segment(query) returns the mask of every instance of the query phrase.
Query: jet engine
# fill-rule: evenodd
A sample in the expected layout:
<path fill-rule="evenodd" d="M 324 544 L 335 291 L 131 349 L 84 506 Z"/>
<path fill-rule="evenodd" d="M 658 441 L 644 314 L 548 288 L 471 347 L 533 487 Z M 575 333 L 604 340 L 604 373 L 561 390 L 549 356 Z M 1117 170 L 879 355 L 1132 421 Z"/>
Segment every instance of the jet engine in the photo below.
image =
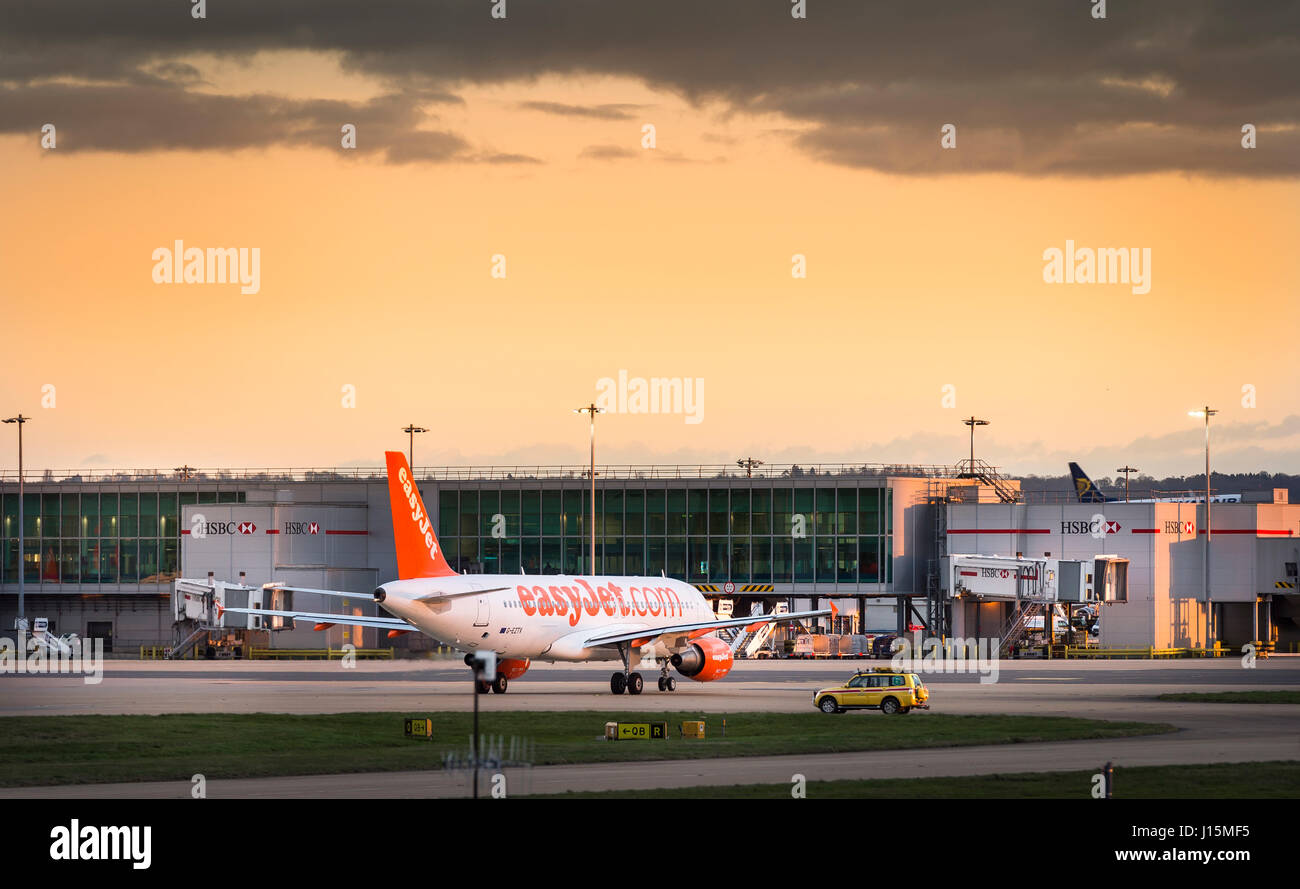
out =
<path fill-rule="evenodd" d="M 682 676 L 698 681 L 705 682 L 720 679 L 729 673 L 734 663 L 731 649 L 725 642 L 715 637 L 702 637 L 691 642 L 685 650 L 671 655 L 670 662 Z"/>
<path fill-rule="evenodd" d="M 499 658 L 496 663 L 496 671 L 498 675 L 504 675 L 507 680 L 517 679 L 527 671 L 530 665 L 530 659 Z M 475 664 L 474 654 L 470 653 L 465 655 L 464 660 L 465 664 L 473 668 Z"/>

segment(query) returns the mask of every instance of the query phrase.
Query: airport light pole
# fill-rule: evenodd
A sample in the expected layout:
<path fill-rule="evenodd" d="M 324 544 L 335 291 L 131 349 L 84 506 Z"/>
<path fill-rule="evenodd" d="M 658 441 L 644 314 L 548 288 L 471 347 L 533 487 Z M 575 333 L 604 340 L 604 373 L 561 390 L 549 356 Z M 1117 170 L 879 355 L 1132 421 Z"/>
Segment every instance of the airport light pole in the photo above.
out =
<path fill-rule="evenodd" d="M 604 408 L 597 407 L 594 402 L 582 408 L 574 409 L 575 414 L 589 414 L 590 428 L 590 458 L 591 492 L 590 539 L 589 570 L 591 574 L 595 575 L 596 542 L 596 523 L 595 516 L 596 512 L 594 446 L 594 419 L 596 414 L 605 412 Z"/>
<path fill-rule="evenodd" d="M 970 427 L 970 462 L 968 467 L 968 471 L 973 477 L 975 473 L 974 455 L 973 448 L 973 439 L 976 426 L 985 426 L 990 424 L 989 420 L 979 419 L 973 416 L 963 420 L 963 424 Z"/>
<path fill-rule="evenodd" d="M 1205 438 L 1206 510 L 1206 541 L 1203 550 L 1203 593 L 1207 608 L 1207 626 L 1214 628 L 1215 623 L 1211 599 L 1208 569 L 1208 556 L 1212 539 L 1210 477 L 1210 447 L 1209 428 L 1210 418 L 1218 413 L 1218 409 L 1212 409 L 1207 405 L 1203 409 L 1188 412 L 1189 416 L 1204 418 Z"/>
<path fill-rule="evenodd" d="M 1128 502 L 1130 498 L 1129 479 L 1129 474 L 1139 471 L 1138 469 L 1131 467 L 1126 464 L 1125 467 L 1119 468 L 1116 471 L 1124 474 L 1125 478 L 1125 502 Z"/>
<path fill-rule="evenodd" d="M 764 464 L 764 461 L 749 457 L 736 460 L 737 465 L 745 469 L 747 478 L 752 478 L 752 473 L 753 469 Z"/>
<path fill-rule="evenodd" d="M 403 428 L 402 431 L 408 433 L 408 464 L 414 477 L 413 444 L 414 434 L 429 432 L 427 428 L 417 426 L 413 424 L 409 424 L 408 426 Z"/>
<path fill-rule="evenodd" d="M 24 509 L 25 490 L 24 483 L 23 439 L 23 425 L 31 419 L 20 414 L 15 417 L 4 419 L 4 424 L 18 424 L 18 473 L 19 477 L 18 544 L 18 611 L 15 628 L 25 630 L 25 572 L 24 551 L 25 547 L 24 526 L 25 522 Z"/>
<path fill-rule="evenodd" d="M 174 470 L 178 475 L 180 481 L 187 481 L 192 479 L 195 468 L 187 464 L 174 468 Z"/>

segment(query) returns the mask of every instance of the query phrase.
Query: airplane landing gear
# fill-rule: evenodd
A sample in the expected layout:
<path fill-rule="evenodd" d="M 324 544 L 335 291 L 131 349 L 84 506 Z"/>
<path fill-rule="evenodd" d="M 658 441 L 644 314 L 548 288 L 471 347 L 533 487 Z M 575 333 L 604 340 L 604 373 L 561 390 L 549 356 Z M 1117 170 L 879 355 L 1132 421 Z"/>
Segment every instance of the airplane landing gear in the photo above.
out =
<path fill-rule="evenodd" d="M 492 689 L 492 684 L 485 680 L 475 680 L 475 689 L 477 694 L 488 694 Z"/>
<path fill-rule="evenodd" d="M 618 646 L 623 662 L 624 669 L 622 673 L 617 672 L 612 674 L 610 685 L 613 694 L 621 694 L 626 690 L 627 694 L 638 695 L 643 691 L 643 679 L 639 673 L 631 672 L 630 663 L 630 644 L 625 643 Z"/>
<path fill-rule="evenodd" d="M 508 686 L 508 680 L 503 674 L 498 673 L 495 679 L 491 684 L 491 690 L 493 693 L 502 694 L 506 693 Z"/>
<path fill-rule="evenodd" d="M 658 690 L 671 692 L 676 690 L 676 682 L 675 678 L 669 675 L 669 661 L 666 659 L 661 659 L 661 674 L 658 679 Z"/>

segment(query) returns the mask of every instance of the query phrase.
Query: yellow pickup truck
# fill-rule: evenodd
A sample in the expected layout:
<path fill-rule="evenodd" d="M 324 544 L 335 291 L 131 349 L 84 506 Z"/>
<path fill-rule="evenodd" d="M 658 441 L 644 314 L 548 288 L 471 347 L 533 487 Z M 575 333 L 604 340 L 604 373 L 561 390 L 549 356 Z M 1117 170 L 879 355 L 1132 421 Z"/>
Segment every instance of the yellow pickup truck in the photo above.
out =
<path fill-rule="evenodd" d="M 929 693 L 918 674 L 898 671 L 889 668 L 877 668 L 870 671 L 856 672 L 844 685 L 819 689 L 813 693 L 813 706 L 825 713 L 834 714 L 853 709 L 878 709 L 887 714 L 905 714 L 916 708 L 929 709 Z"/>

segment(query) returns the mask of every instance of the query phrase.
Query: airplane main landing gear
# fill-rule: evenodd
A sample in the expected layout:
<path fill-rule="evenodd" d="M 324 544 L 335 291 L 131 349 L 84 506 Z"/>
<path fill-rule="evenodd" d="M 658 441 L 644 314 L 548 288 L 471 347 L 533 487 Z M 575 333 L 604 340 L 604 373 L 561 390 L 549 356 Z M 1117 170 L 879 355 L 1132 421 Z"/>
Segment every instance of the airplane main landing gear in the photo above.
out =
<path fill-rule="evenodd" d="M 508 686 L 508 680 L 503 674 L 497 673 L 496 677 L 491 684 L 491 690 L 493 693 L 502 694 L 506 693 Z"/>
<path fill-rule="evenodd" d="M 477 694 L 488 694 L 492 689 L 492 683 L 485 680 L 475 680 L 475 690 Z"/>
<path fill-rule="evenodd" d="M 638 695 L 643 691 L 643 677 L 638 673 L 630 671 L 630 644 L 619 644 L 619 651 L 623 661 L 624 672 L 616 672 L 611 675 L 610 687 L 613 694 L 621 694 L 626 690 L 627 694 Z"/>
<path fill-rule="evenodd" d="M 610 688 L 615 695 L 626 692 L 632 695 L 639 695 L 643 689 L 643 679 L 640 673 L 633 672 L 627 674 L 616 672 L 611 675 Z"/>

